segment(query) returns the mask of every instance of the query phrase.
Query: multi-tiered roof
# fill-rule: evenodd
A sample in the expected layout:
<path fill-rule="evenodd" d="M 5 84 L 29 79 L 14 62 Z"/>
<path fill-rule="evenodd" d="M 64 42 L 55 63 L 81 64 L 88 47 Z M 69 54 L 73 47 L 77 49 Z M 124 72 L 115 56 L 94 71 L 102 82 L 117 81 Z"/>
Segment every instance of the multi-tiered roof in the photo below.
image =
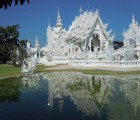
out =
<path fill-rule="evenodd" d="M 132 17 L 132 21 L 130 25 L 129 26 L 128 30 L 126 32 L 125 29 L 123 34 L 124 38 L 124 46 L 131 45 L 135 45 L 140 44 L 140 26 L 139 28 L 138 23 L 135 19 L 133 15 Z"/>
<path fill-rule="evenodd" d="M 72 22 L 72 24 L 69 28 L 69 29 L 65 38 L 68 42 L 69 40 L 75 42 L 82 42 L 88 39 L 88 38 L 92 33 L 93 35 L 93 32 L 95 29 L 97 23 L 99 23 L 100 28 L 104 35 L 107 40 L 113 40 L 113 38 L 115 37 L 111 36 L 111 31 L 107 32 L 106 29 L 108 25 L 107 24 L 103 24 L 103 23 L 99 15 L 99 13 L 97 9 L 96 12 L 90 11 L 81 12 L 80 16 L 74 18 L 76 19 Z"/>

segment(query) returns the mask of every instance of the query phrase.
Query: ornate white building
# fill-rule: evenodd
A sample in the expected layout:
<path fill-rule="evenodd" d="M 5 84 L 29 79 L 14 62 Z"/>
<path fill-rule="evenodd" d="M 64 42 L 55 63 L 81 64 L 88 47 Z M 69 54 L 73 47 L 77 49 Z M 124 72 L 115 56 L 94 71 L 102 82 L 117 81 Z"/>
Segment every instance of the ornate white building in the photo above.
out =
<path fill-rule="evenodd" d="M 133 15 L 131 24 L 129 26 L 128 30 L 123 32 L 124 40 L 124 45 L 122 48 L 115 50 L 114 49 L 113 45 L 114 35 L 112 35 L 112 30 L 108 31 L 107 30 L 108 24 L 104 24 L 101 19 L 98 10 L 94 11 L 96 12 L 90 11 L 82 11 L 82 9 L 80 9 L 80 15 L 75 17 L 75 18 L 68 30 L 67 32 L 63 27 L 62 21 L 60 16 L 59 9 L 58 12 L 55 28 L 48 25 L 46 36 L 47 34 L 47 46 L 42 48 L 39 47 L 39 43 L 37 39 L 37 37 L 35 41 L 35 48 L 32 48 L 32 51 L 34 58 L 38 59 L 38 62 L 43 64 L 48 65 L 67 64 L 75 66 L 84 66 L 88 67 L 97 66 L 108 66 L 133 67 L 140 66 L 140 61 L 139 63 L 140 55 L 140 28 Z"/>
<path fill-rule="evenodd" d="M 124 30 L 123 37 L 124 35 L 124 46 L 120 49 L 118 49 L 116 50 L 114 55 L 115 61 L 136 61 L 140 59 L 140 54 L 139 56 L 140 50 L 140 27 L 138 25 L 138 21 L 137 23 L 134 17 L 135 16 L 132 16 L 132 21 L 127 31 Z"/>

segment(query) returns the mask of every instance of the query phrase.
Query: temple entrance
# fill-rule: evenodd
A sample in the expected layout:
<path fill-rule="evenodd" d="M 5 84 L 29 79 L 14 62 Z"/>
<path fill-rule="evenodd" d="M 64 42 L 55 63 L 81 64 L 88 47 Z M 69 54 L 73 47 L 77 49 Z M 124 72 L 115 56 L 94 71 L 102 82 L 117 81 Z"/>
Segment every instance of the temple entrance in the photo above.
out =
<path fill-rule="evenodd" d="M 37 58 L 39 58 L 39 53 L 37 53 Z"/>
<path fill-rule="evenodd" d="M 94 52 L 98 52 L 100 49 L 100 43 L 99 36 L 97 34 L 93 34 L 93 37 L 91 41 L 91 51 Z"/>

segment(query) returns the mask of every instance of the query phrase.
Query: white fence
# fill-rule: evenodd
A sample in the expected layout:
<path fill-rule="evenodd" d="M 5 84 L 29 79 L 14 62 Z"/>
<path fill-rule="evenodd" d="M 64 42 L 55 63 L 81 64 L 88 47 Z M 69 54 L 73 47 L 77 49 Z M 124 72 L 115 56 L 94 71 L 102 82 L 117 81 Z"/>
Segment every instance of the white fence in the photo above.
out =
<path fill-rule="evenodd" d="M 97 61 L 99 62 L 90 61 L 78 60 L 76 61 L 70 61 L 69 65 L 76 66 L 91 67 L 99 67 L 97 66 L 102 67 L 115 67 L 126 68 L 129 67 L 127 68 L 131 67 L 129 68 L 134 67 L 140 67 L 140 61 L 111 61 L 107 62 L 103 61 Z"/>
<path fill-rule="evenodd" d="M 65 56 L 55 56 L 53 57 L 55 62 L 55 64 L 68 64 L 69 62 L 69 57 L 64 55 Z"/>

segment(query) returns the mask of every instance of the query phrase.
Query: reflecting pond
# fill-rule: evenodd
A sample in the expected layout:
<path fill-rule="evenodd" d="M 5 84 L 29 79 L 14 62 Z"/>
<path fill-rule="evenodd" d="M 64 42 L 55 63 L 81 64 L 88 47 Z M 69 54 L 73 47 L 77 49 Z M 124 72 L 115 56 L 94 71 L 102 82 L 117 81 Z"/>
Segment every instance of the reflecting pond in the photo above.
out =
<path fill-rule="evenodd" d="M 3 120 L 140 120 L 140 76 L 117 77 L 109 76 L 98 76 L 88 75 L 80 73 L 70 72 L 56 72 L 52 73 L 44 74 L 46 73 L 35 74 L 31 76 L 27 76 L 15 78 L 12 78 L 0 80 L 0 119 Z"/>

